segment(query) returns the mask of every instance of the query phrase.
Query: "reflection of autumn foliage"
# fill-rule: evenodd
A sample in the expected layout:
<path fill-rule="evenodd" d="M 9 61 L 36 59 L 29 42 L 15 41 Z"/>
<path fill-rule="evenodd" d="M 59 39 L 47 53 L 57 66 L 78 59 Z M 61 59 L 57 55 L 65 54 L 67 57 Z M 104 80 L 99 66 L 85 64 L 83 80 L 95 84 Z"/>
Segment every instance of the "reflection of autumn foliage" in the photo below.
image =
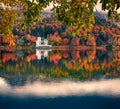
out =
<path fill-rule="evenodd" d="M 3 66 L 0 60 L 0 68 Z"/>
<path fill-rule="evenodd" d="M 96 50 L 92 50 L 94 51 L 86 51 L 87 57 L 88 62 L 92 62 L 92 59 L 93 61 L 96 55 Z"/>
<path fill-rule="evenodd" d="M 73 57 L 71 58 L 79 59 L 80 57 L 80 51 L 72 51 L 71 55 Z"/>
<path fill-rule="evenodd" d="M 115 56 L 115 60 L 114 58 L 110 59 L 99 60 L 96 56 L 96 51 L 84 51 L 85 55 L 83 58 L 82 55 L 78 58 L 73 57 L 71 58 L 68 53 L 68 51 L 56 51 L 58 52 L 53 52 L 48 58 L 47 63 L 41 64 L 34 61 L 37 60 L 36 54 L 32 53 L 34 54 L 27 53 L 27 56 L 22 57 L 18 57 L 13 53 L 2 53 L 2 57 L 0 61 L 0 67 L 2 72 L 9 72 L 22 73 L 27 73 L 29 72 L 35 74 L 33 73 L 38 73 L 39 76 L 37 77 L 46 77 L 60 78 L 64 77 L 68 78 L 72 78 L 77 79 L 75 78 L 84 79 L 95 78 L 100 77 L 98 78 L 105 77 L 116 77 L 120 76 L 119 72 L 120 70 L 120 65 L 118 62 L 118 54 L 116 51 Z M 81 54 L 80 51 L 76 51 L 77 54 Z M 58 67 L 58 62 L 59 62 L 59 66 Z M 108 54 L 111 55 L 111 53 Z M 12 65 L 11 63 L 12 61 Z M 57 66 L 55 66 L 56 64 Z M 54 63 L 51 63 L 52 62 Z"/>
<path fill-rule="evenodd" d="M 81 60 L 71 60 L 69 61 L 65 61 L 63 62 L 66 68 L 70 70 L 72 70 L 79 71 L 81 68 L 81 66 L 79 62 Z"/>
<path fill-rule="evenodd" d="M 15 52 L 16 51 L 16 47 L 10 46 L 5 46 L 4 49 L 5 51 L 10 52 Z"/>
<path fill-rule="evenodd" d="M 66 60 L 69 56 L 69 55 L 68 51 L 64 51 L 63 54 L 63 56 Z"/>
<path fill-rule="evenodd" d="M 75 58 L 74 56 L 72 60 L 67 61 L 63 60 L 65 61 L 63 62 L 66 67 L 70 70 L 78 70 L 76 71 L 83 69 L 87 70 L 85 71 L 91 71 L 98 70 L 102 67 L 98 66 L 100 65 L 96 63 L 94 65 L 92 62 L 95 58 L 96 53 L 95 49 L 94 51 L 87 51 L 86 53 L 87 55 L 88 56 L 82 59 L 79 57 L 80 51 L 75 51 L 76 55 L 75 54 L 73 55 L 77 57 Z M 111 64 L 110 62 L 109 64 L 107 64 L 109 68 Z M 78 57 L 77 55 L 78 53 Z"/>
<path fill-rule="evenodd" d="M 15 54 L 11 53 L 4 53 L 3 52 L 1 61 L 4 63 L 6 63 L 6 62 L 11 60 L 12 61 L 18 61 L 18 58 Z M 24 61 L 25 61 L 29 62 L 37 59 L 36 54 L 29 54 L 31 55 L 27 55 Z M 21 66 L 22 64 L 21 63 L 23 62 L 20 62 Z"/>
<path fill-rule="evenodd" d="M 114 53 L 115 59 L 118 65 L 120 65 L 120 51 L 115 51 Z"/>
<path fill-rule="evenodd" d="M 28 63 L 29 62 L 32 60 L 36 60 L 37 58 L 36 54 L 33 54 L 29 55 L 26 57 Z"/>
<path fill-rule="evenodd" d="M 109 76 L 113 75 L 115 76 L 119 76 L 119 74 L 115 71 L 114 72 L 110 70 L 108 72 L 108 69 L 113 68 L 115 70 L 114 68 L 114 63 L 111 61 L 108 62 L 104 61 L 103 63 L 99 63 L 99 61 L 95 63 L 90 62 L 86 59 L 80 60 L 82 59 L 77 60 L 79 59 L 76 60 L 75 59 L 68 61 L 64 61 L 64 65 L 67 66 L 65 67 L 71 71 L 76 71 L 80 72 L 78 76 L 80 76 L 82 78 L 90 78 L 94 75 L 92 74 L 97 75 L 99 75 L 100 71 L 101 73 L 104 72 L 105 72 L 105 76 Z"/>
<path fill-rule="evenodd" d="M 61 54 L 59 53 L 57 53 L 50 56 L 50 62 L 54 62 L 55 65 L 57 65 L 59 60 L 61 59 Z"/>
<path fill-rule="evenodd" d="M 4 63 L 10 60 L 15 61 L 17 61 L 17 58 L 15 54 L 7 53 L 3 54 L 2 55 L 2 62 Z"/>
<path fill-rule="evenodd" d="M 91 73 L 96 71 L 105 70 L 107 68 L 108 69 L 109 68 L 110 70 L 111 66 L 113 69 L 114 66 L 112 61 L 108 62 L 104 61 L 103 63 L 96 62 L 98 63 L 90 63 L 89 60 L 85 59 L 81 60 L 82 59 L 76 60 L 72 59 L 74 60 L 66 61 L 63 62 L 66 68 L 70 70 L 80 71 L 83 70 L 86 72 L 90 72 Z"/>
<path fill-rule="evenodd" d="M 67 77 L 69 75 L 68 72 L 62 70 L 64 69 L 57 67 L 53 67 L 51 68 L 50 69 L 51 75 L 55 77 L 59 77 L 63 76 Z"/>

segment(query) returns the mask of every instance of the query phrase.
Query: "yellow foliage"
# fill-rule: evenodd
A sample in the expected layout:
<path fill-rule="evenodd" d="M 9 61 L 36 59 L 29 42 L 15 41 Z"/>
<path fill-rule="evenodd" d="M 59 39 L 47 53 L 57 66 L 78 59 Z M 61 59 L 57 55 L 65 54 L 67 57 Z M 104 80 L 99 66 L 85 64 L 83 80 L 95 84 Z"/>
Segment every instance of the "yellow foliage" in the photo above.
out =
<path fill-rule="evenodd" d="M 108 72 L 106 72 L 106 76 L 110 76 L 111 74 Z"/>
<path fill-rule="evenodd" d="M 118 38 L 118 45 L 120 45 L 120 38 Z"/>
<path fill-rule="evenodd" d="M 89 66 L 89 71 L 93 71 L 93 65 L 91 63 Z"/>
<path fill-rule="evenodd" d="M 31 39 L 31 35 L 29 34 L 27 34 L 27 40 L 30 40 Z"/>
<path fill-rule="evenodd" d="M 114 71 L 114 76 L 118 77 L 119 76 L 118 72 Z"/>
<path fill-rule="evenodd" d="M 0 63 L 0 67 L 2 67 L 2 63 Z"/>
<path fill-rule="evenodd" d="M 16 43 L 12 40 L 11 39 L 9 45 L 10 45 L 14 46 L 15 44 Z"/>

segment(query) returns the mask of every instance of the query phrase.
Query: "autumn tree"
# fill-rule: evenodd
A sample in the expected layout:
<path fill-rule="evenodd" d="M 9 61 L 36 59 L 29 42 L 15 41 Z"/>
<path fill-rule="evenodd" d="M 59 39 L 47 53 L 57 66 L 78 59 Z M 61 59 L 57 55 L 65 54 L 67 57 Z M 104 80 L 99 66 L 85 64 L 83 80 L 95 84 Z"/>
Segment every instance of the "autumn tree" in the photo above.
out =
<path fill-rule="evenodd" d="M 4 36 L 12 36 L 12 30 L 15 22 L 18 22 L 19 26 L 24 29 L 29 26 L 32 26 L 33 22 L 36 20 L 42 21 L 42 18 L 41 13 L 44 9 L 45 8 L 50 5 L 51 2 L 53 4 L 53 8 L 52 10 L 55 14 L 57 19 L 68 26 L 75 26 L 74 34 L 79 34 L 79 32 L 82 27 L 86 27 L 89 29 L 94 22 L 94 17 L 93 12 L 96 4 L 99 2 L 102 4 L 102 10 L 108 10 L 108 18 L 109 18 L 113 21 L 120 21 L 120 16 L 118 12 L 117 11 L 120 7 L 120 0 L 0 0 L 0 34 L 2 34 Z"/>

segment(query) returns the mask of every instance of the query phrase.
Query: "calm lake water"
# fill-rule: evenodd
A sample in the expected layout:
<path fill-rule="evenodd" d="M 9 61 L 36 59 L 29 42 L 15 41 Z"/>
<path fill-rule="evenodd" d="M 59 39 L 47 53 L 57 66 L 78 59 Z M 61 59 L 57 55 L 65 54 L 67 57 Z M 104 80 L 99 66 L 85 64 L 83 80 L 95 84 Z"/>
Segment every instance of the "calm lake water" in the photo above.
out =
<path fill-rule="evenodd" d="M 120 51 L 102 51 L 98 50 L 88 51 L 63 51 L 41 50 L 28 50 L 20 51 L 18 50 L 13 52 L 9 51 L 0 51 L 0 109 L 79 109 L 120 109 Z"/>

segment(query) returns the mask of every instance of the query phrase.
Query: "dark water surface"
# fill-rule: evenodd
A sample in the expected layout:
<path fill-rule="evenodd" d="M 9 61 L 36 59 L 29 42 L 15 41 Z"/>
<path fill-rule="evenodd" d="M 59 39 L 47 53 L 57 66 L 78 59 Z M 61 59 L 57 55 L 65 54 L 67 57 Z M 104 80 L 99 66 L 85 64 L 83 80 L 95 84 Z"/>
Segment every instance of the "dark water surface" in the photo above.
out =
<path fill-rule="evenodd" d="M 64 51 L 38 50 L 34 51 L 26 50 L 24 51 L 16 51 L 12 52 L 8 51 L 0 51 L 0 109 L 79 109 L 120 109 L 120 51 L 95 51 L 97 50 L 89 51 Z"/>
<path fill-rule="evenodd" d="M 78 96 L 70 97 L 65 97 L 49 98 L 49 99 L 34 97 L 32 99 L 32 97 L 24 99 L 22 98 L 14 98 L 4 97 L 0 97 L 0 103 L 1 109 L 10 109 L 8 108 L 17 109 L 29 109 L 27 108 L 34 109 L 62 109 L 60 108 L 65 109 L 102 109 L 100 108 L 105 109 L 119 109 L 120 107 L 120 100 L 119 98 L 115 98 L 105 97 L 98 96 L 92 95 L 94 96 L 90 96 L 76 97 Z"/>

